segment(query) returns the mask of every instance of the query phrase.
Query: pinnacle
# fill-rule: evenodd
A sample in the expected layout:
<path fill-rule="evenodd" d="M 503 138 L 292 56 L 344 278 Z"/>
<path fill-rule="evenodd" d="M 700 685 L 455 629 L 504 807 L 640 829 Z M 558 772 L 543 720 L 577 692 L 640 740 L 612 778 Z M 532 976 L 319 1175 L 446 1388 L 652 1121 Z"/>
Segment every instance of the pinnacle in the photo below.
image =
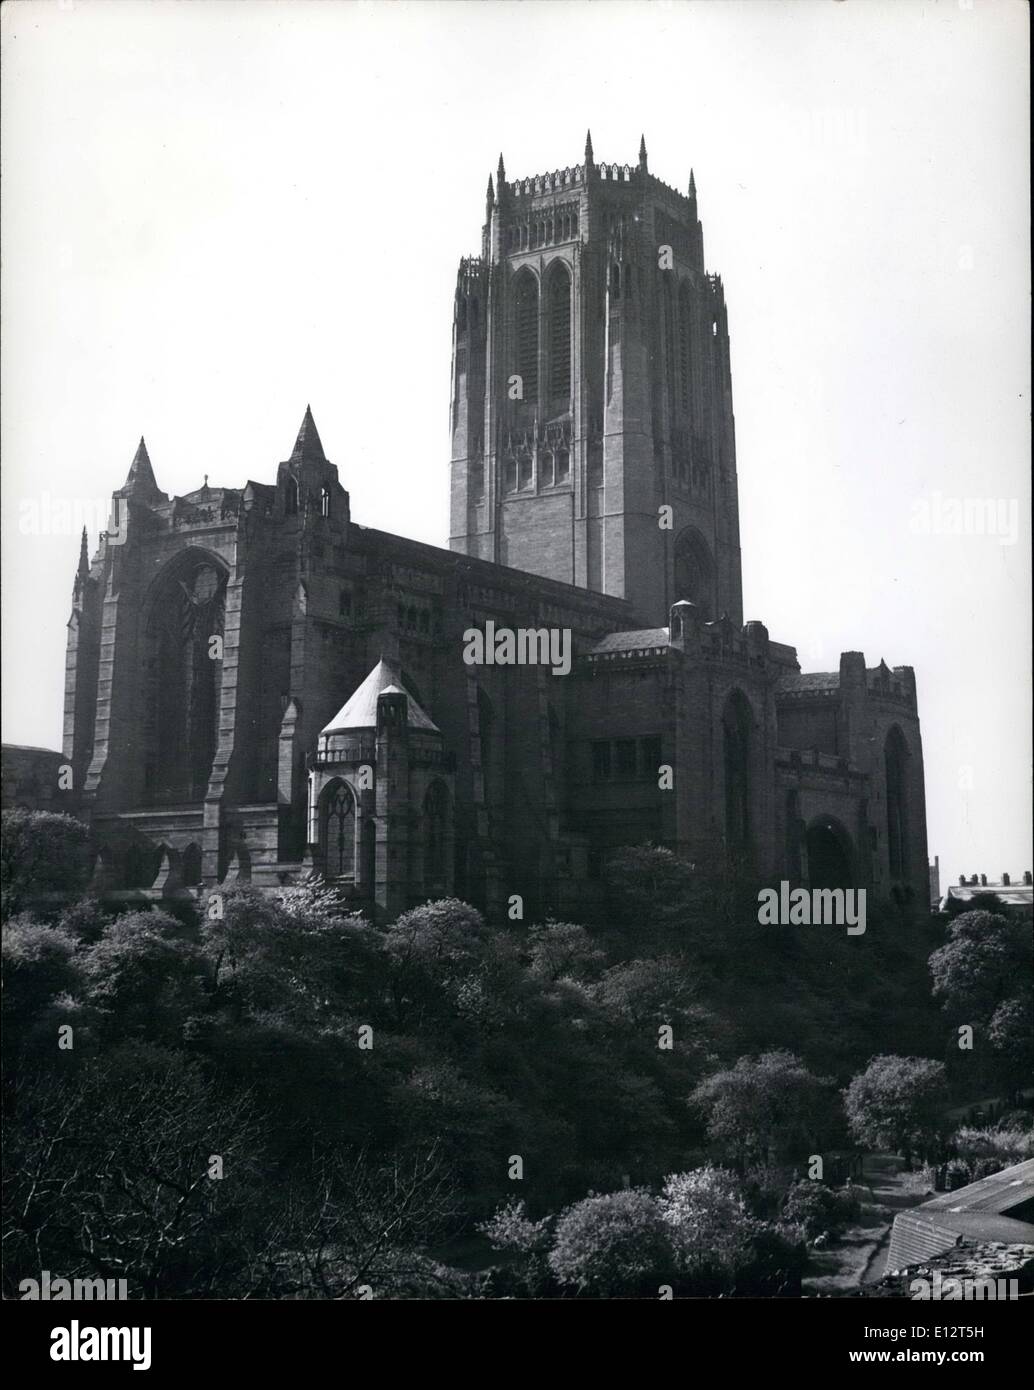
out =
<path fill-rule="evenodd" d="M 587 164 L 593 163 L 594 159 L 591 135 L 591 130 L 587 128 L 585 146 L 585 160 Z"/>
<path fill-rule="evenodd" d="M 500 154 L 497 169 L 497 184 L 501 195 L 505 179 L 505 166 L 502 152 Z"/>
<path fill-rule="evenodd" d="M 307 405 L 291 456 L 291 460 L 300 460 L 304 459 L 321 462 L 325 462 L 325 456 L 320 438 L 311 411 L 311 407 Z"/>
<path fill-rule="evenodd" d="M 142 435 L 129 470 L 126 481 L 120 492 L 125 496 L 136 496 L 144 499 L 162 496 L 156 481 L 143 436 Z"/>
<path fill-rule="evenodd" d="M 641 137 L 639 152 L 639 160 L 641 164 L 645 165 L 647 161 L 647 151 L 645 141 L 645 137 L 644 133 Z"/>

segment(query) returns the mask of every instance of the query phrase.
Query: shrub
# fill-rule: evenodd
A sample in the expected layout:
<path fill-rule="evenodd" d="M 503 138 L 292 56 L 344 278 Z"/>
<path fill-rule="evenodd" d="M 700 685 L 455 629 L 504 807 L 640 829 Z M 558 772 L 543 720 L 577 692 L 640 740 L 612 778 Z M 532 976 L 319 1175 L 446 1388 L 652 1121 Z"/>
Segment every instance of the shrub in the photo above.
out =
<path fill-rule="evenodd" d="M 807 1239 L 812 1241 L 821 1236 L 835 1236 L 860 1215 L 860 1201 L 852 1189 L 835 1190 L 817 1181 L 803 1180 L 796 1183 L 789 1189 L 784 1204 L 784 1214 L 786 1221 L 800 1228 Z"/>
<path fill-rule="evenodd" d="M 557 1224 L 556 1239 L 548 1261 L 559 1282 L 591 1296 L 656 1296 L 659 1284 L 674 1283 L 676 1260 L 669 1228 L 657 1199 L 644 1190 L 631 1189 L 604 1195 L 587 1197 L 562 1213 Z"/>

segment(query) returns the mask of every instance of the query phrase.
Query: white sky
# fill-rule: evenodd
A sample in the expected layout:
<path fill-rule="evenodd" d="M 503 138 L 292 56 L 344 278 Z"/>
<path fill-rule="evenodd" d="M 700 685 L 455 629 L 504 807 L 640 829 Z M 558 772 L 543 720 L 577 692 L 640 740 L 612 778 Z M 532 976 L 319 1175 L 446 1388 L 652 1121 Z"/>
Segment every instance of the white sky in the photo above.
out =
<path fill-rule="evenodd" d="M 51 535 L 57 502 L 99 506 L 123 480 L 142 432 L 163 490 L 273 480 L 310 400 L 328 456 L 337 463 L 357 521 L 447 546 L 450 311 L 459 256 L 479 252 L 486 180 L 503 149 L 510 178 L 580 162 L 587 125 L 599 160 L 633 163 L 644 131 L 653 173 L 682 188 L 695 167 L 708 268 L 722 273 L 729 307 L 739 465 L 745 613 L 798 647 L 803 669 L 836 669 L 842 648 L 916 668 L 925 747 L 930 854 L 941 855 L 942 883 L 960 874 L 1030 868 L 1028 10 L 1022 0 L 706 0 L 702 2 L 334 3 L 11 0 L 3 6 L 3 384 L 4 740 L 60 747 L 65 631 L 79 530 Z M 935 495 L 1017 503 L 1017 543 L 986 535 L 915 534 L 915 501 Z"/>

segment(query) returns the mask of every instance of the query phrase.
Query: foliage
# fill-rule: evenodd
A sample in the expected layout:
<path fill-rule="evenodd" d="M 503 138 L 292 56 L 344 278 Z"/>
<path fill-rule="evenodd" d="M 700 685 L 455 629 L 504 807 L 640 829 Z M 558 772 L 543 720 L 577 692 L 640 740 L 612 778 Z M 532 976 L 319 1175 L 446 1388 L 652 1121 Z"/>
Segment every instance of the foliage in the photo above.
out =
<path fill-rule="evenodd" d="M 58 899 L 80 891 L 86 880 L 88 868 L 85 853 L 89 833 L 86 825 L 68 815 L 22 809 L 13 809 L 2 812 L 2 837 L 0 841 L 0 914 L 4 919 L 51 897 Z"/>
<path fill-rule="evenodd" d="M 766 1160 L 775 1147 L 790 1155 L 816 1151 L 834 1130 L 838 1117 L 838 1107 L 832 1081 L 812 1075 L 797 1056 L 787 1051 L 764 1053 L 759 1058 L 741 1057 L 733 1068 L 720 1070 L 699 1084 L 690 1101 L 707 1116 L 708 1133 L 714 1141 L 727 1147 L 741 1164 L 751 1157 Z"/>
<path fill-rule="evenodd" d="M 808 1240 L 814 1240 L 818 1237 L 839 1235 L 847 1225 L 856 1220 L 860 1213 L 860 1202 L 852 1189 L 835 1190 L 818 1181 L 800 1180 L 789 1189 L 784 1204 L 784 1218 L 789 1224 L 799 1227 Z"/>
<path fill-rule="evenodd" d="M 554 1245 L 549 1257 L 550 1266 L 560 1283 L 586 1295 L 598 1297 L 631 1296 L 656 1296 L 659 1284 L 675 1282 L 675 1259 L 671 1231 L 655 1198 L 646 1190 L 630 1189 L 603 1195 L 592 1195 L 566 1209 L 558 1219 Z"/>
<path fill-rule="evenodd" d="M 843 1093 L 850 1131 L 856 1142 L 871 1149 L 902 1153 L 909 1165 L 914 1151 L 926 1157 L 943 1138 L 943 1112 L 948 1099 L 944 1064 L 930 1059 L 882 1055 L 872 1059 L 865 1071 L 854 1078 Z"/>

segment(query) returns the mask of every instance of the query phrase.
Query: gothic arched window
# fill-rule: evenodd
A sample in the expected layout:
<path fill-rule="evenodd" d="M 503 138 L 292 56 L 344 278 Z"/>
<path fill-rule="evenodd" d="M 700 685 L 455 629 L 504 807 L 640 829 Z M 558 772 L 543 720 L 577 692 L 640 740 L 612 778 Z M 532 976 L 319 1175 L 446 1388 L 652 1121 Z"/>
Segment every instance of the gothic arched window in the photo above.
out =
<path fill-rule="evenodd" d="M 570 469 L 570 456 L 567 449 L 562 448 L 557 451 L 556 458 L 556 467 L 555 478 L 557 483 L 563 483 L 568 481 Z"/>
<path fill-rule="evenodd" d="M 530 272 L 522 271 L 517 275 L 514 290 L 515 354 L 515 371 L 521 377 L 523 401 L 535 401 L 538 396 L 538 322 L 539 312 L 537 283 Z"/>
<path fill-rule="evenodd" d="M 331 491 L 329 486 L 324 484 L 321 489 L 321 517 L 325 518 L 329 518 L 331 514 Z"/>
<path fill-rule="evenodd" d="M 441 895 L 448 891 L 448 829 L 449 795 L 443 783 L 437 780 L 429 788 L 425 797 L 423 810 L 424 822 L 424 891 L 430 896 Z"/>
<path fill-rule="evenodd" d="M 674 597 L 676 601 L 688 600 L 701 609 L 704 621 L 709 621 L 713 618 L 714 594 L 714 566 L 706 543 L 698 532 L 688 528 L 679 535 L 675 548 Z"/>
<path fill-rule="evenodd" d="M 338 781 L 332 784 L 323 795 L 322 844 L 324 856 L 324 869 L 327 876 L 334 878 L 355 878 L 357 820 L 355 799 L 351 789 L 346 783 Z"/>
<path fill-rule="evenodd" d="M 549 284 L 549 346 L 550 362 L 549 373 L 551 397 L 569 397 L 571 385 L 571 279 L 566 267 L 558 264 L 551 273 Z"/>
<path fill-rule="evenodd" d="M 908 802 L 908 748 L 901 730 L 895 725 L 888 734 L 884 749 L 886 792 L 889 871 L 892 879 L 902 880 L 908 878 L 908 824 L 907 820 Z"/>
<path fill-rule="evenodd" d="M 289 476 L 285 486 L 285 511 L 287 515 L 293 515 L 297 514 L 299 506 L 299 490 L 297 480 Z"/>
<path fill-rule="evenodd" d="M 205 794 L 216 750 L 221 682 L 226 576 L 204 553 L 194 550 L 173 566 L 159 583 L 150 602 L 145 637 L 146 684 L 144 691 L 145 753 L 144 794 L 146 799 L 195 801 Z"/>
<path fill-rule="evenodd" d="M 723 749 L 726 845 L 730 852 L 741 853 L 748 848 L 750 837 L 750 739 L 751 719 L 750 706 L 741 691 L 734 691 L 727 700 L 723 716 Z"/>

